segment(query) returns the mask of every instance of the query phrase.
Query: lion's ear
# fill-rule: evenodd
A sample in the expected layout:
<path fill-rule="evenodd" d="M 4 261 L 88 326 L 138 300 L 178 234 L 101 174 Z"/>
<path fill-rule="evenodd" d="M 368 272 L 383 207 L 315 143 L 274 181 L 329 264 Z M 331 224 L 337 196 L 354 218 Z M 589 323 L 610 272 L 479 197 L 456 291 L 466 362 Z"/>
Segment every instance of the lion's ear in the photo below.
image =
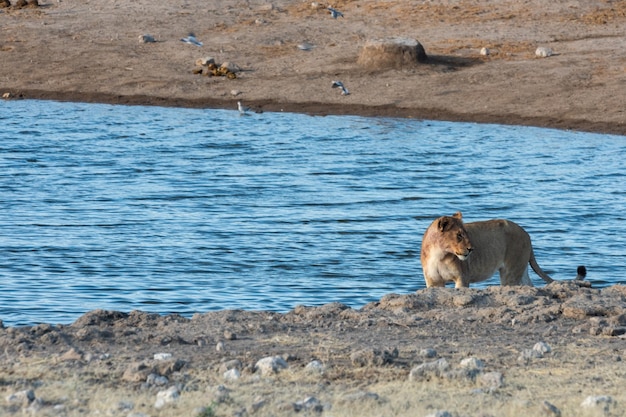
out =
<path fill-rule="evenodd" d="M 438 228 L 440 232 L 444 232 L 449 226 L 450 222 L 448 218 L 447 217 L 443 217 L 439 219 L 438 224 Z"/>
<path fill-rule="evenodd" d="M 452 216 L 457 219 L 462 220 L 462 213 L 459 211 L 457 212 Z"/>

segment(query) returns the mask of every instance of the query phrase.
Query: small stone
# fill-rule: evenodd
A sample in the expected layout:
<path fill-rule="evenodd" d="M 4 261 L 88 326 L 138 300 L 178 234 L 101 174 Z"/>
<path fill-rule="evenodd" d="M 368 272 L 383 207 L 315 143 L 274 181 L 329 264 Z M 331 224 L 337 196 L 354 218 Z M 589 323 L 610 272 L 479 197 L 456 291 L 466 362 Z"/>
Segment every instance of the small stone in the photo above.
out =
<path fill-rule="evenodd" d="M 609 407 L 613 402 L 612 397 L 608 396 L 589 396 L 581 403 L 581 407 L 587 408 L 591 408 L 596 407 L 601 408 L 607 412 Z"/>
<path fill-rule="evenodd" d="M 224 343 L 220 341 L 216 345 L 216 350 L 217 352 L 221 352 L 224 351 L 225 347 Z"/>
<path fill-rule="evenodd" d="M 175 385 L 166 390 L 157 392 L 157 399 L 155 403 L 154 407 L 158 409 L 162 408 L 166 405 L 177 401 L 180 396 L 178 389 Z"/>
<path fill-rule="evenodd" d="M 241 373 L 238 369 L 234 368 L 223 373 L 223 378 L 227 381 L 228 381 L 232 382 L 237 380 L 241 377 Z"/>
<path fill-rule="evenodd" d="M 157 353 L 153 355 L 154 360 L 160 361 L 170 359 L 172 358 L 172 354 L 170 353 Z"/>
<path fill-rule="evenodd" d="M 470 370 L 482 370 L 484 367 L 484 363 L 479 359 L 472 357 L 468 358 L 466 358 L 461 361 L 460 366 L 463 368 Z"/>
<path fill-rule="evenodd" d="M 547 401 L 543 401 L 542 406 L 543 409 L 545 413 L 546 414 L 550 416 L 560 417 L 561 415 L 561 411 L 554 405 Z"/>
<path fill-rule="evenodd" d="M 8 99 L 12 98 L 12 97 L 11 93 L 7 92 L 6 92 L 2 94 L 2 98 L 4 99 Z"/>
<path fill-rule="evenodd" d="M 426 358 L 433 358 L 437 356 L 437 353 L 435 349 L 430 348 L 426 348 L 421 350 L 420 349 L 419 355 Z"/>
<path fill-rule="evenodd" d="M 210 64 L 215 64 L 215 59 L 212 57 L 202 57 L 204 58 L 199 58 L 195 61 L 195 65 L 204 67 L 209 65 Z"/>
<path fill-rule="evenodd" d="M 267 402 L 264 399 L 257 397 L 250 407 L 250 409 L 251 413 L 255 413 L 264 406 L 265 406 Z"/>
<path fill-rule="evenodd" d="M 484 47 L 480 49 L 480 55 L 485 56 L 489 56 L 490 54 L 490 50 L 488 48 Z"/>
<path fill-rule="evenodd" d="M 260 359 L 255 365 L 255 369 L 265 376 L 274 374 L 279 372 L 280 370 L 288 368 L 288 364 L 284 359 L 279 356 L 275 356 L 273 357 L 268 357 Z"/>
<path fill-rule="evenodd" d="M 504 375 L 500 372 L 489 372 L 481 375 L 480 378 L 481 383 L 486 386 L 493 389 L 498 389 L 504 385 Z"/>
<path fill-rule="evenodd" d="M 229 370 L 234 369 L 240 370 L 244 367 L 243 366 L 242 362 L 238 359 L 234 359 L 225 362 L 220 365 L 219 369 L 221 373 L 224 373 Z"/>
<path fill-rule="evenodd" d="M 146 383 L 150 386 L 164 386 L 168 384 L 169 382 L 168 378 L 154 373 L 150 373 L 146 379 Z"/>
<path fill-rule="evenodd" d="M 218 385 L 210 390 L 208 397 L 209 400 L 218 404 L 224 403 L 230 400 L 230 390 L 223 385 Z"/>
<path fill-rule="evenodd" d="M 242 94 L 241 91 L 233 89 L 233 90 L 230 91 L 230 94 L 235 97 Z"/>
<path fill-rule="evenodd" d="M 19 404 L 25 406 L 25 407 L 32 403 L 35 399 L 35 392 L 31 389 L 25 390 L 14 393 L 6 397 L 6 401 L 11 404 Z"/>
<path fill-rule="evenodd" d="M 301 401 L 296 403 L 296 406 L 299 406 L 301 410 L 311 410 L 317 412 L 321 412 L 323 411 L 323 407 L 321 403 L 317 398 L 313 397 L 308 397 Z"/>
<path fill-rule="evenodd" d="M 548 57 L 553 55 L 553 53 L 552 49 L 545 47 L 538 47 L 535 52 L 535 55 L 538 57 Z"/>
<path fill-rule="evenodd" d="M 144 34 L 139 36 L 139 42 L 142 43 L 155 43 L 156 41 L 154 37 L 152 35 L 148 34 Z"/>
<path fill-rule="evenodd" d="M 320 361 L 316 360 L 309 362 L 305 367 L 305 371 L 316 374 L 321 374 L 325 371 L 325 366 Z"/>
<path fill-rule="evenodd" d="M 551 352 L 551 348 L 547 343 L 543 342 L 538 342 L 533 346 L 533 350 L 542 354 L 542 356 L 547 353 L 549 353 Z"/>
<path fill-rule="evenodd" d="M 427 378 L 431 375 L 439 376 L 440 377 L 449 369 L 449 365 L 446 359 L 442 358 L 435 361 L 422 364 L 415 367 L 410 371 L 409 377 L 409 381 L 418 381 Z"/>
<path fill-rule="evenodd" d="M 543 354 L 540 352 L 536 350 L 532 349 L 526 349 L 521 352 L 519 358 L 518 356 L 518 361 L 521 362 L 527 362 L 533 359 L 536 359 L 543 358 Z"/>

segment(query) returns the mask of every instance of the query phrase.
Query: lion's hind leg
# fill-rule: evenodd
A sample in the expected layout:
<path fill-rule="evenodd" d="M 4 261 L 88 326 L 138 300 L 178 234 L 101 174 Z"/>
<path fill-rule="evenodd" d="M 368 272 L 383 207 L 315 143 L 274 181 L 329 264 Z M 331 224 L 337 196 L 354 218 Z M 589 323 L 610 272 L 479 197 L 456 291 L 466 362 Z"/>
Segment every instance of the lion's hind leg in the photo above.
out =
<path fill-rule="evenodd" d="M 521 271 L 508 271 L 504 268 L 499 269 L 501 285 L 504 286 L 520 285 L 529 286 L 534 286 L 529 276 L 527 266 Z"/>

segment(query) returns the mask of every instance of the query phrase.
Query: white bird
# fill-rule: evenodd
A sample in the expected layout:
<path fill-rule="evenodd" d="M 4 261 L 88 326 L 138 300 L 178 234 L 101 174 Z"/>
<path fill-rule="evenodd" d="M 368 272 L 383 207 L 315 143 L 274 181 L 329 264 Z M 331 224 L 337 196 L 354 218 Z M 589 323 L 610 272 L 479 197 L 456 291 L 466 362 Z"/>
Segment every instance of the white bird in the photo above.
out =
<path fill-rule="evenodd" d="M 332 18 L 336 19 L 339 17 L 344 17 L 343 13 L 329 6 L 327 8 L 329 11 L 332 17 Z"/>
<path fill-rule="evenodd" d="M 342 95 L 348 95 L 350 94 L 346 87 L 345 87 L 341 81 L 333 81 L 332 84 L 332 88 L 340 88 L 342 91 Z"/>
<path fill-rule="evenodd" d="M 203 43 L 197 40 L 194 34 L 193 33 L 189 33 L 189 34 L 187 37 L 179 39 L 183 42 L 195 45 L 199 47 L 203 46 Z"/>
<path fill-rule="evenodd" d="M 248 107 L 243 105 L 241 101 L 239 101 L 237 102 L 238 108 L 238 112 L 239 110 L 240 115 L 244 115 L 248 113 L 251 109 Z"/>

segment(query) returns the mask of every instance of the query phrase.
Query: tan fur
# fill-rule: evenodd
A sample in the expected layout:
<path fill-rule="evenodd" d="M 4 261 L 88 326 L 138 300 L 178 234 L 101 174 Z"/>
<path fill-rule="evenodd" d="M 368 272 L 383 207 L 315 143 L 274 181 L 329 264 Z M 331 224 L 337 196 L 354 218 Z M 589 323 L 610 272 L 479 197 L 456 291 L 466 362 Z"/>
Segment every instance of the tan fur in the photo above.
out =
<path fill-rule="evenodd" d="M 501 285 L 532 285 L 528 272 L 528 264 L 547 283 L 554 281 L 538 265 L 534 256 L 530 238 L 527 232 L 517 224 L 507 220 L 493 220 L 463 224 L 462 215 L 459 211 L 453 216 L 444 216 L 435 220 L 426 231 L 423 238 L 421 252 L 421 261 L 427 287 L 442 287 L 447 282 L 454 282 L 456 287 L 469 287 L 469 284 L 489 279 L 497 270 L 500 274 Z"/>

